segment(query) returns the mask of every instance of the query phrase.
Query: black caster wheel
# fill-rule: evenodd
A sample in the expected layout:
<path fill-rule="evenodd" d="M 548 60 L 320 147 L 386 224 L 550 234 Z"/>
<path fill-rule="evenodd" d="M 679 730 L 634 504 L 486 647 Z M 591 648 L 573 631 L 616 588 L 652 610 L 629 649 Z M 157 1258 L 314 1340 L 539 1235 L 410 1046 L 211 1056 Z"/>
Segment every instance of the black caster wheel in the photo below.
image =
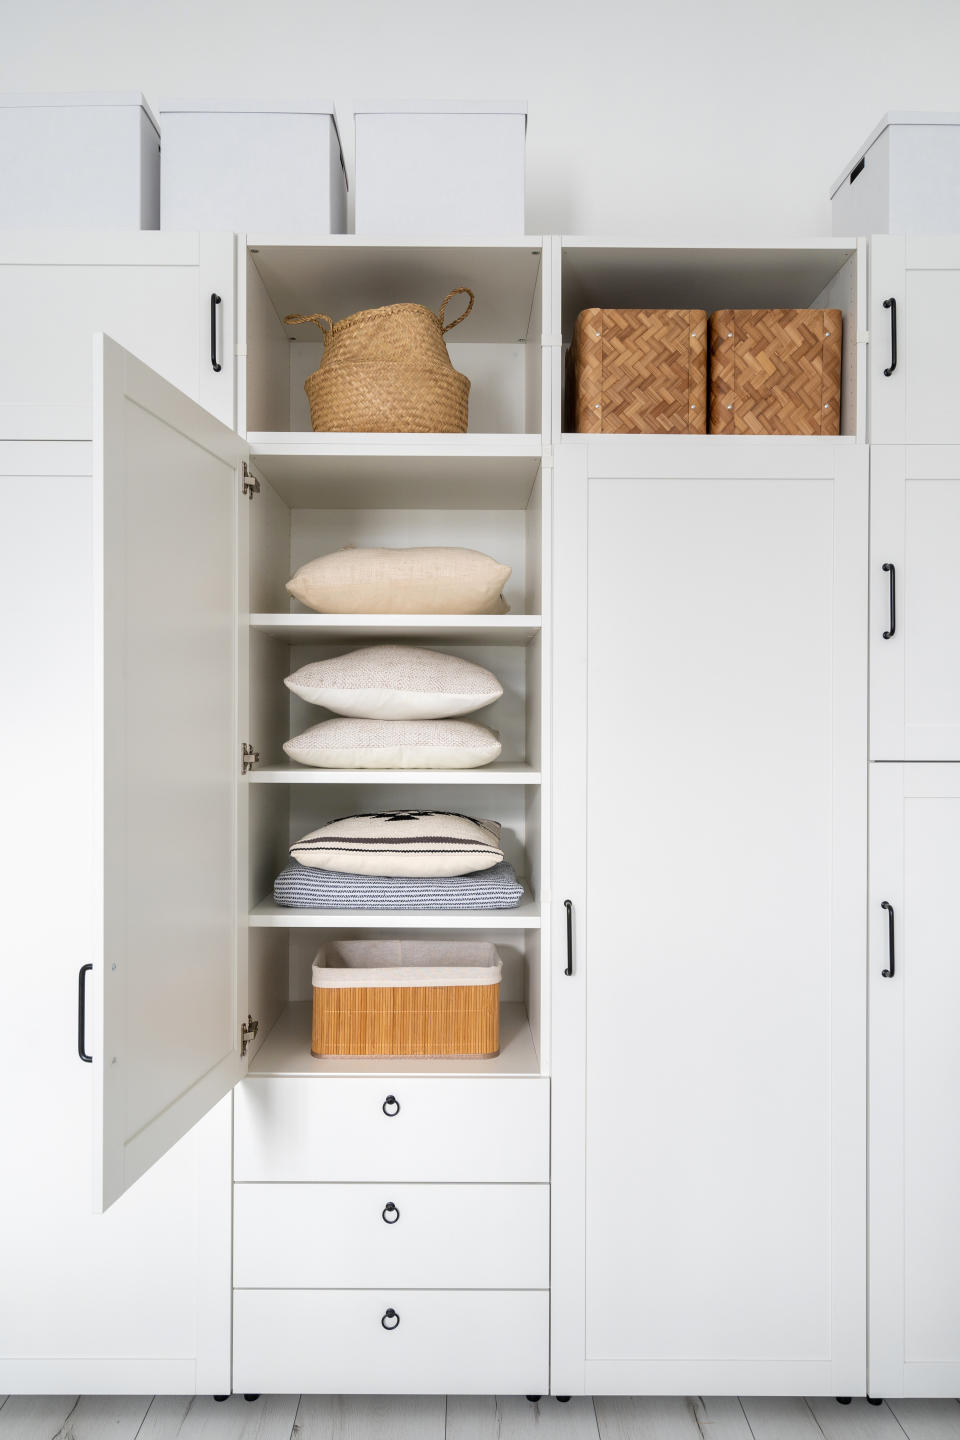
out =
<path fill-rule="evenodd" d="M 569 1403 L 571 1398 L 572 1397 L 566 1396 L 557 1396 L 556 1398 L 558 1403 Z"/>
<path fill-rule="evenodd" d="M 868 1404 L 877 1407 L 881 1406 L 883 1403 L 882 1399 L 875 1398 L 868 1396 L 866 1396 Z"/>
<path fill-rule="evenodd" d="M 258 1394 L 247 1394 L 245 1393 L 243 1399 L 248 1402 L 254 1402 L 260 1398 L 259 1392 Z"/>
<path fill-rule="evenodd" d="M 843 1405 L 850 1405 L 852 1402 L 852 1397 L 836 1397 L 836 1403 Z"/>
<path fill-rule="evenodd" d="M 226 1395 L 216 1395 L 212 1398 L 216 1401 L 214 1402 L 222 1403 L 228 1400 L 229 1397 Z"/>
<path fill-rule="evenodd" d="M 539 1395 L 527 1395 L 525 1397 L 527 1401 L 531 1403 L 535 1403 L 539 1402 L 543 1397 Z"/>

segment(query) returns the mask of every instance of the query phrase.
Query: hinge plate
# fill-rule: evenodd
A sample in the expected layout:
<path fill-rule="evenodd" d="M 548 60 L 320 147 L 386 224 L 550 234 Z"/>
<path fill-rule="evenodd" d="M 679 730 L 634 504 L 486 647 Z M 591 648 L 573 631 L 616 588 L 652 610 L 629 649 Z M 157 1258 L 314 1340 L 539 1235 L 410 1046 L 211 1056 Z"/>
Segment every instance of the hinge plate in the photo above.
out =
<path fill-rule="evenodd" d="M 242 494 L 249 498 L 261 491 L 261 486 L 258 478 L 251 473 L 245 461 L 242 464 L 242 472 L 243 476 L 242 485 Z"/>
<path fill-rule="evenodd" d="M 241 774 L 245 775 L 249 773 L 259 761 L 259 754 L 249 742 L 242 742 L 241 753 Z"/>
<path fill-rule="evenodd" d="M 248 1014 L 247 1022 L 241 1024 L 241 1058 L 246 1055 L 249 1043 L 257 1035 L 259 1027 L 259 1021 Z"/>

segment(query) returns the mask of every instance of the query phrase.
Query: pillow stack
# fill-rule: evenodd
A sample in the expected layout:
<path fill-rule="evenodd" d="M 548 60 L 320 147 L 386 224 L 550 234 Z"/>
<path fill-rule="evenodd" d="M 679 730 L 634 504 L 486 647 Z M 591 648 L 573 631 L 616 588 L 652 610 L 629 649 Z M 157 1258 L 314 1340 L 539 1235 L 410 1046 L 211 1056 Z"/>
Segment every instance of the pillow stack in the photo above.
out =
<path fill-rule="evenodd" d="M 442 811 L 401 810 L 344 817 L 311 832 L 290 846 L 291 863 L 278 875 L 274 888 L 274 901 L 281 906 L 335 909 L 417 910 L 421 909 L 466 910 L 512 908 L 518 904 L 524 892 L 501 848 L 499 823 Z"/>
<path fill-rule="evenodd" d="M 396 645 L 379 645 L 304 666 L 284 681 L 297 697 L 332 711 L 337 718 L 324 720 L 289 740 L 283 747 L 288 757 L 298 763 L 324 768 L 353 769 L 466 769 L 485 765 L 499 758 L 502 749 L 498 733 L 476 722 L 457 718 L 495 702 L 504 691 L 492 672 L 463 658 L 421 648 Z"/>

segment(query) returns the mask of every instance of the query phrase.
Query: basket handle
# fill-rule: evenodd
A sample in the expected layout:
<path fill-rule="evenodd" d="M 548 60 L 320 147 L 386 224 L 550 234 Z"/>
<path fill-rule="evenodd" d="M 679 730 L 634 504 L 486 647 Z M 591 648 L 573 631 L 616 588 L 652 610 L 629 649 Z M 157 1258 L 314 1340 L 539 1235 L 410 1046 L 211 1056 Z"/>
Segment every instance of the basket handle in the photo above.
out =
<path fill-rule="evenodd" d="M 467 318 L 471 312 L 474 305 L 475 297 L 473 292 L 467 287 L 457 287 L 448 293 L 441 305 L 439 317 L 441 325 L 442 333 L 446 333 Z M 457 294 L 465 294 L 469 296 L 469 303 L 461 315 L 448 324 L 444 324 L 446 304 Z"/>
<path fill-rule="evenodd" d="M 297 324 L 313 322 L 323 333 L 325 340 L 329 336 L 333 323 L 331 317 L 322 312 L 318 312 L 310 315 L 292 314 L 284 317 L 284 324 Z M 327 321 L 326 327 L 320 322 Z"/>

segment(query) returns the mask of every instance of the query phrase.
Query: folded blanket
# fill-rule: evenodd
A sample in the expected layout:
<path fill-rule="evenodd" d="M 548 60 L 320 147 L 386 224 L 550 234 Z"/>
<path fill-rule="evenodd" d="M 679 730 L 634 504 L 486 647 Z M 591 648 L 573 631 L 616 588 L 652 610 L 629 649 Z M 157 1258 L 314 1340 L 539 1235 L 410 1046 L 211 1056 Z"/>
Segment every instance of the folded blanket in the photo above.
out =
<path fill-rule="evenodd" d="M 274 902 L 280 906 L 342 910 L 491 910 L 512 908 L 519 904 L 524 893 L 510 864 L 504 861 L 487 870 L 460 876 L 430 877 L 388 877 L 352 874 L 311 868 L 292 861 L 277 877 L 274 886 Z"/>

